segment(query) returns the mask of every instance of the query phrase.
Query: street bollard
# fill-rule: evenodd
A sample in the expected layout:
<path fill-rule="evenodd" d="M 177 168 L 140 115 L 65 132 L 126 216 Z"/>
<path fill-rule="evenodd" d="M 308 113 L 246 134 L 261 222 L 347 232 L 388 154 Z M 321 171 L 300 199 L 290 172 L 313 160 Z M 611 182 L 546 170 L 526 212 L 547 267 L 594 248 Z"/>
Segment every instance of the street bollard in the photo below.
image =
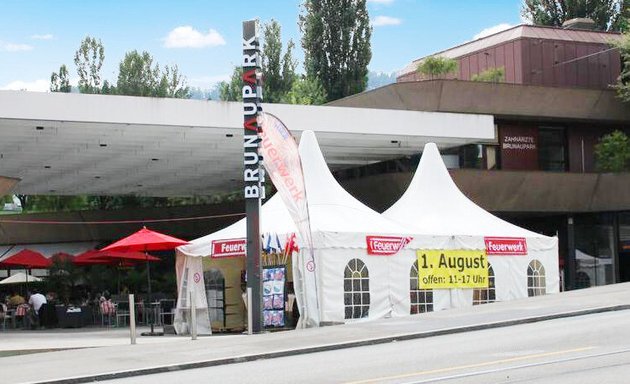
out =
<path fill-rule="evenodd" d="M 130 333 L 131 343 L 132 345 L 136 344 L 136 333 L 135 312 L 135 305 L 134 294 L 129 294 L 129 300 L 130 322 Z"/>

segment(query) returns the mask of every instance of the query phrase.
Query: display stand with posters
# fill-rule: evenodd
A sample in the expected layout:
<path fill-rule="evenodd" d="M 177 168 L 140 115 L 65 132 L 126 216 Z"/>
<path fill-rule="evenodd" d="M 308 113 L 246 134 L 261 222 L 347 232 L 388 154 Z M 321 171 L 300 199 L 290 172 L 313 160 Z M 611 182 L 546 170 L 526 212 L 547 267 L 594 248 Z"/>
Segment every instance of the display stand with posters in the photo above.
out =
<path fill-rule="evenodd" d="M 274 266 L 265 266 L 263 269 L 263 313 L 264 327 L 276 328 L 285 326 L 286 279 L 287 277 L 287 270 L 286 265 L 276 265 Z"/>

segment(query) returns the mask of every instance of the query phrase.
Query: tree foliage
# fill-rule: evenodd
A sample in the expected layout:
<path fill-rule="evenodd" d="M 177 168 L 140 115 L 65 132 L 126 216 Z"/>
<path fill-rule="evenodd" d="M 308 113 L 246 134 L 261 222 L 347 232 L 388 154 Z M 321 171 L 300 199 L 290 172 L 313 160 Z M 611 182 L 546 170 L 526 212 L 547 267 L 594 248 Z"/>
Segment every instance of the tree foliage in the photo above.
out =
<path fill-rule="evenodd" d="M 366 0 L 305 0 L 302 11 L 299 17 L 299 24 L 302 34 L 301 42 L 305 53 L 305 66 L 307 78 L 311 79 L 315 78 L 320 81 L 327 95 L 327 102 L 364 91 L 367 85 L 368 65 L 372 57 L 370 40 L 372 31 L 366 6 Z"/>
<path fill-rule="evenodd" d="M 621 72 L 616 85 L 615 86 L 619 98 L 626 102 L 630 102 L 630 33 L 624 33 L 621 39 L 614 43 L 620 53 L 622 64 Z"/>
<path fill-rule="evenodd" d="M 271 103 L 279 103 L 290 90 L 296 77 L 295 71 L 297 63 L 292 56 L 292 51 L 294 48 L 293 40 L 289 40 L 286 51 L 282 54 L 283 46 L 281 36 L 281 26 L 277 21 L 272 19 L 270 22 L 265 24 L 263 30 L 263 41 L 261 54 L 264 89 L 264 101 Z"/>
<path fill-rule="evenodd" d="M 89 36 L 83 39 L 79 48 L 75 53 L 74 60 L 79 78 L 78 86 L 81 93 L 87 93 L 92 94 L 97 93 L 101 93 L 101 69 L 105 58 L 103 45 L 101 41 Z"/>
<path fill-rule="evenodd" d="M 627 0 L 524 0 L 522 8 L 522 15 L 528 20 L 537 25 L 543 25 L 560 27 L 566 21 L 575 18 L 589 18 L 593 20 L 598 30 L 609 31 L 619 31 L 624 30 L 630 13 L 630 2 Z"/>
<path fill-rule="evenodd" d="M 185 98 L 189 98 L 189 90 L 186 84 L 185 78 L 180 74 L 177 66 L 165 67 L 164 71 L 161 71 L 158 63 L 154 63 L 153 57 L 146 51 L 139 53 L 135 50 L 127 53 L 119 65 L 119 73 L 115 93 L 121 95 L 154 97 Z"/>
<path fill-rule="evenodd" d="M 314 105 L 320 105 L 326 103 L 326 92 L 318 79 L 310 79 L 304 76 L 302 76 L 295 79 L 289 92 L 284 97 L 282 101 L 284 103 L 291 104 Z"/>
<path fill-rule="evenodd" d="M 471 79 L 472 81 L 485 82 L 490 82 L 497 83 L 504 82 L 505 78 L 505 70 L 503 66 L 498 68 L 490 68 L 486 70 L 472 76 Z"/>
<path fill-rule="evenodd" d="M 51 80 L 50 91 L 53 92 L 60 92 L 67 93 L 71 92 L 71 86 L 69 81 L 69 77 L 66 65 L 61 65 L 58 73 L 53 72 L 51 76 Z"/>
<path fill-rule="evenodd" d="M 418 66 L 417 71 L 423 75 L 428 76 L 432 79 L 441 77 L 450 73 L 456 72 L 458 69 L 458 65 L 457 61 L 453 59 L 440 56 L 430 56 L 421 61 Z"/>
<path fill-rule="evenodd" d="M 223 81 L 219 83 L 219 97 L 221 101 L 242 101 L 242 76 L 243 72 L 241 67 L 235 67 L 232 74 L 231 78 L 229 82 Z"/>
<path fill-rule="evenodd" d="M 598 170 L 605 172 L 623 172 L 630 171 L 630 138 L 622 131 L 616 130 L 610 134 L 603 136 L 595 147 L 595 151 L 596 163 Z"/>

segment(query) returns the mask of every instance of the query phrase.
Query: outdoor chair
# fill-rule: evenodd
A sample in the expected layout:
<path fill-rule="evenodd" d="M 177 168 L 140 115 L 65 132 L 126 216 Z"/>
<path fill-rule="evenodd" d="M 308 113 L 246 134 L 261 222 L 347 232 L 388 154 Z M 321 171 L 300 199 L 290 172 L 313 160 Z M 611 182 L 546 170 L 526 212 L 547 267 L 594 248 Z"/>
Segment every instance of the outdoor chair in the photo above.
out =
<path fill-rule="evenodd" d="M 125 302 L 121 301 L 121 302 L 116 303 L 116 326 L 119 328 L 120 324 L 122 318 L 123 327 L 127 325 L 127 321 L 130 317 L 130 315 L 129 302 Z"/>
<path fill-rule="evenodd" d="M 14 312 L 9 312 L 7 307 L 6 304 L 2 303 L 0 305 L 2 310 L 0 314 L 2 322 L 2 329 L 6 331 L 6 324 L 8 320 L 14 327 L 15 325 L 15 321 Z"/>
<path fill-rule="evenodd" d="M 159 314 L 160 324 L 165 325 L 172 325 L 175 313 L 175 300 L 169 299 L 160 300 L 160 312 Z M 165 318 L 168 318 L 168 322 L 165 321 Z"/>

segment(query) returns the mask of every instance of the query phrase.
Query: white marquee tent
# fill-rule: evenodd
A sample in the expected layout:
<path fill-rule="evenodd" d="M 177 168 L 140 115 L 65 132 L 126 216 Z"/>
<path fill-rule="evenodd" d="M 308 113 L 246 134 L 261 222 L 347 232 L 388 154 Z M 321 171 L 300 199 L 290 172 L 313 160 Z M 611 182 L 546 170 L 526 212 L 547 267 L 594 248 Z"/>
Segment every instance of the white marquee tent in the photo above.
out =
<path fill-rule="evenodd" d="M 555 293 L 559 292 L 558 247 L 557 237 L 550 237 L 526 230 L 498 218 L 475 204 L 460 191 L 452 180 L 442 160 L 436 145 L 428 142 L 425 147 L 417 170 L 407 190 L 397 202 L 384 212 L 383 216 L 410 227 L 412 232 L 426 235 L 418 236 L 409 244 L 408 249 L 486 249 L 486 238 L 525 238 L 527 250 L 527 255 L 489 255 L 488 260 L 494 271 L 497 301 L 528 297 L 528 270 L 531 265 L 537 277 L 544 277 L 544 293 Z M 433 291 L 434 310 L 458 306 L 472 305 L 473 289 L 452 289 Z M 536 284 L 537 294 L 543 293 L 540 284 Z M 416 260 L 415 255 L 409 255 L 409 262 Z"/>
<path fill-rule="evenodd" d="M 545 267 L 546 293 L 558 292 L 557 239 L 527 231 L 496 218 L 467 199 L 452 182 L 434 144 L 427 146 L 415 176 L 408 190 L 398 202 L 382 215 L 363 205 L 340 186 L 329 171 L 314 134 L 306 130 L 301 137 L 300 147 L 313 239 L 313 261 L 305 244 L 298 238 L 300 251 L 293 256 L 293 278 L 302 324 L 306 327 L 410 314 L 411 303 L 410 288 L 410 271 L 417 259 L 416 249 L 485 249 L 485 237 L 526 238 L 528 254 L 524 256 L 490 256 L 489 260 L 494 269 L 497 301 L 527 297 L 527 267 L 535 258 Z M 190 245 L 178 248 L 177 265 L 180 294 L 190 291 L 190 284 L 183 284 L 185 271 L 201 273 L 200 256 L 211 256 L 213 240 L 240 239 L 246 237 L 245 218 L 220 231 L 192 241 Z M 297 231 L 279 196 L 274 196 L 261 208 L 261 233 L 289 234 Z M 433 310 L 472 305 L 473 289 L 444 289 L 433 292 Z M 368 240 L 369 236 L 396 237 L 410 241 L 401 245 L 398 251 L 387 256 L 368 254 Z M 185 322 L 186 306 L 180 295 L 179 323 Z M 205 295 L 198 298 L 198 307 L 205 305 Z"/>

